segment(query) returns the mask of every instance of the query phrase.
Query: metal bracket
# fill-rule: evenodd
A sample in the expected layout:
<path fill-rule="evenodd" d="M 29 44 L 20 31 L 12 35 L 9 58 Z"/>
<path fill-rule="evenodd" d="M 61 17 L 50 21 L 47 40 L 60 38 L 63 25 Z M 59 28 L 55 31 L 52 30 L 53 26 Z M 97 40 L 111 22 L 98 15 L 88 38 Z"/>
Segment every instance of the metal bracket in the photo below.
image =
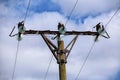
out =
<path fill-rule="evenodd" d="M 107 36 L 101 35 L 101 36 L 105 38 L 109 39 L 110 37 L 106 30 L 104 30 L 104 31 L 106 35 Z"/>
<path fill-rule="evenodd" d="M 96 28 L 96 30 L 98 34 L 97 36 L 96 34 L 95 41 L 97 41 L 99 36 L 101 36 L 108 39 L 110 38 L 109 34 L 108 34 L 103 25 L 99 25 L 102 23 L 98 23 L 97 25 L 92 28 Z M 102 34 L 104 34 L 105 32 L 106 36 Z"/>
<path fill-rule="evenodd" d="M 14 29 L 15 31 L 15 25 L 9 35 L 10 37 L 14 37 L 14 36 L 18 35 L 18 33 L 14 34 L 13 33 Z"/>
<path fill-rule="evenodd" d="M 67 60 L 65 59 L 66 60 L 62 59 L 61 60 L 57 60 L 57 62 L 58 64 L 63 63 L 67 63 Z"/>
<path fill-rule="evenodd" d="M 8 35 L 11 37 L 13 37 L 17 35 L 17 39 L 19 42 L 22 38 L 21 39 L 21 34 L 23 34 L 25 32 L 24 21 L 20 22 L 18 24 L 18 33 L 14 34 L 13 33 L 14 29 L 15 31 L 15 25 L 13 28 L 10 34 Z"/>
<path fill-rule="evenodd" d="M 65 54 L 66 52 L 66 50 L 58 50 L 58 54 Z"/>

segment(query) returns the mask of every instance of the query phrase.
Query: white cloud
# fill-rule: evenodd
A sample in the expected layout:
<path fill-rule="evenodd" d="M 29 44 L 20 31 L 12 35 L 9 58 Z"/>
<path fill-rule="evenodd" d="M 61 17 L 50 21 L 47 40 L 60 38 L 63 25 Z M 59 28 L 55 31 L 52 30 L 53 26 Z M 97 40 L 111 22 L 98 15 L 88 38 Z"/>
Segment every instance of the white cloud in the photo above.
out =
<path fill-rule="evenodd" d="M 119 25 L 120 17 L 119 19 L 120 14 L 118 14 L 118 15 L 114 17 L 110 24 L 108 26 L 106 30 L 107 30 L 111 37 L 111 38 L 107 40 L 103 38 L 100 38 L 99 41 L 94 48 L 91 55 L 88 60 L 88 61 L 82 71 L 79 79 L 86 80 L 89 78 L 89 80 L 109 80 L 109 77 L 114 75 L 120 68 L 119 59 L 120 54 L 118 53 L 120 52 L 119 47 L 120 49 L 119 42 L 120 36 L 119 29 L 120 31 Z M 18 60 L 16 68 L 16 80 L 42 80 L 46 71 L 51 55 L 51 53 L 44 42 L 41 37 L 37 36 L 24 36 L 22 42 L 21 40 L 20 49 L 18 55 Z M 8 7 L 2 6 L 0 9 L 7 9 L 6 11 L 2 13 L 4 15 L 8 17 L 0 19 L 1 22 L 0 27 L 1 31 L 0 32 L 0 50 L 1 48 L 0 55 L 0 60 L 1 58 L 0 66 L 1 64 L 0 71 L 0 79 L 6 79 L 10 78 L 12 73 L 15 55 L 16 48 L 16 44 L 17 42 L 15 38 L 11 38 L 8 36 L 10 31 L 12 28 L 12 26 L 16 24 L 18 20 L 20 19 L 16 18 L 11 14 L 15 13 L 13 12 L 7 16 L 7 13 L 9 12 Z M 79 69 L 83 62 L 93 41 L 93 37 L 87 37 L 79 36 L 78 40 L 73 49 L 68 59 L 67 67 L 68 77 L 69 80 L 73 80 L 77 74 L 79 70 Z M 57 25 L 59 21 L 65 24 L 66 20 L 66 19 L 64 15 L 63 15 L 58 12 L 44 12 L 42 13 L 36 13 L 27 19 L 25 26 L 28 29 L 36 29 L 43 30 L 47 29 L 51 30 L 55 30 L 57 29 Z M 67 30 L 76 30 L 80 31 L 85 30 L 92 30 L 92 27 L 96 25 L 99 22 L 103 22 L 104 26 L 106 24 L 113 14 L 115 12 L 111 10 L 111 12 L 99 15 L 100 16 L 94 17 L 95 18 L 91 17 L 86 18 L 84 24 L 76 24 L 74 20 L 70 20 L 67 25 Z M 58 78 L 58 66 L 55 59 L 53 59 L 50 69 L 49 74 L 53 77 L 47 76 L 52 80 Z M 69 7 L 69 11 L 73 3 L 73 0 L 69 1 L 66 0 L 62 1 L 58 1 L 58 5 L 59 4 L 63 7 L 63 11 L 66 12 Z M 116 8 L 115 7 L 116 1 L 112 1 L 110 2 L 109 0 L 109 4 L 111 7 L 107 5 L 103 5 L 103 7 L 107 10 Z M 97 4 L 99 0 L 96 1 L 92 3 L 93 0 L 91 2 L 87 3 L 84 0 L 82 5 L 80 2 L 78 6 L 83 5 L 83 7 L 86 3 L 89 6 L 96 3 Z M 63 37 L 63 38 L 66 42 L 65 41 L 65 45 L 69 42 L 72 37 L 68 36 L 69 37 Z M 102 0 L 98 3 L 103 3 L 105 4 L 104 1 L 106 2 L 107 0 L 102 1 Z M 88 10 L 86 9 L 86 13 L 90 12 L 92 10 Z M 98 9 L 96 8 L 98 7 L 94 8 L 91 6 L 92 9 Z M 19 15 L 17 11 L 15 11 L 16 15 L 18 14 Z M 64 4 L 68 4 L 71 3 L 71 5 L 66 5 Z M 94 10 L 99 13 L 99 10 Z M 74 13 L 77 14 L 76 10 Z M 113 5 L 110 4 L 114 2 Z M 105 11 L 101 9 L 100 11 Z"/>
<path fill-rule="evenodd" d="M 110 0 L 112 1 L 106 0 L 78 0 L 78 1 L 77 5 L 73 14 L 76 15 L 78 16 L 76 17 L 80 17 L 88 15 L 93 15 L 93 16 L 98 14 L 99 13 L 111 11 L 113 9 L 117 9 L 115 8 L 119 7 L 120 1 L 118 0 Z M 63 13 L 67 14 L 68 16 L 70 13 L 70 12 L 72 9 L 76 1 L 77 0 L 72 1 L 74 0 L 54 0 L 52 1 L 60 5 L 63 11 Z"/>

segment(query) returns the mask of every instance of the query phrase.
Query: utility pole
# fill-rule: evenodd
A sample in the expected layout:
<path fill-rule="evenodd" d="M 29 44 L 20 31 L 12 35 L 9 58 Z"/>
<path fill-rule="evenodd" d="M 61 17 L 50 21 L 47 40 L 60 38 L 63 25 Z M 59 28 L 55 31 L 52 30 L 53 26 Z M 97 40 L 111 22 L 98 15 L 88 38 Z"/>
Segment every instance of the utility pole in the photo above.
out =
<path fill-rule="evenodd" d="M 23 22 L 20 22 L 19 25 L 21 26 L 18 26 L 18 33 L 13 35 L 12 34 L 15 28 L 16 27 L 14 27 L 9 36 L 12 37 L 16 36 L 17 34 L 19 42 L 21 39 L 21 35 L 26 35 L 30 34 L 34 35 L 32 34 L 37 35 L 41 35 L 44 40 L 52 53 L 57 61 L 57 62 L 59 66 L 59 80 L 67 80 L 66 73 L 66 67 L 67 59 L 76 41 L 78 37 L 78 35 L 87 35 L 96 36 L 98 39 L 98 35 L 99 37 L 100 35 L 106 38 L 109 38 L 109 35 L 108 37 L 101 35 L 102 31 L 102 29 L 100 33 L 100 30 L 95 32 L 87 31 L 81 31 L 83 32 L 77 31 L 66 31 L 64 25 L 60 23 L 58 25 L 58 31 L 42 30 L 44 31 L 36 30 L 25 30 Z M 61 35 L 75 35 L 75 36 L 71 41 L 65 48 L 64 46 L 64 42 L 61 38 Z M 54 44 L 52 42 L 49 38 L 47 38 L 46 34 L 55 35 L 57 35 L 52 39 L 57 39 L 57 46 Z"/>
<path fill-rule="evenodd" d="M 58 41 L 58 57 L 60 61 L 58 62 L 59 66 L 59 80 L 66 80 L 66 64 L 65 59 L 66 53 L 64 53 L 64 41 L 60 40 L 62 41 Z"/>

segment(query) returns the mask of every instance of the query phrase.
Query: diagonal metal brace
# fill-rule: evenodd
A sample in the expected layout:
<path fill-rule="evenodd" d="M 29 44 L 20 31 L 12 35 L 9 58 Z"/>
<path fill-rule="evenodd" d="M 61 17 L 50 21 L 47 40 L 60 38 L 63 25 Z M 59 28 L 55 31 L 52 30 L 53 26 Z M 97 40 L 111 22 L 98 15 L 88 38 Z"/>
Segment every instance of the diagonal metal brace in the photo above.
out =
<path fill-rule="evenodd" d="M 66 58 L 67 59 L 78 37 L 78 35 L 77 35 L 72 39 L 72 41 L 68 44 L 65 49 L 67 53 Z M 69 48 L 70 47 L 69 51 L 67 48 Z M 71 46 L 71 47 L 70 46 Z"/>
<path fill-rule="evenodd" d="M 106 30 L 103 31 L 105 32 L 107 36 L 101 35 L 102 36 L 108 39 L 110 38 L 110 37 Z"/>
<path fill-rule="evenodd" d="M 15 26 L 14 26 L 10 34 L 9 35 L 10 37 L 14 37 L 14 36 L 18 35 L 18 33 L 14 34 L 12 34 L 15 29 Z"/>
<path fill-rule="evenodd" d="M 43 34 L 41 34 L 42 37 L 45 41 L 47 45 L 56 59 L 57 60 L 58 60 L 56 52 L 58 49 L 47 37 Z"/>

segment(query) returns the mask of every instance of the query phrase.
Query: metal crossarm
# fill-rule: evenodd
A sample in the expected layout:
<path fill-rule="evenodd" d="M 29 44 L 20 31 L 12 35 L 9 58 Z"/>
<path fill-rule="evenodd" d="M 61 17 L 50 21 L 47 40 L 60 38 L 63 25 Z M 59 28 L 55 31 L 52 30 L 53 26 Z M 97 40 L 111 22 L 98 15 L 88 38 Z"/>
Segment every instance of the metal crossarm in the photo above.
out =
<path fill-rule="evenodd" d="M 55 35 L 59 34 L 59 31 L 56 31 L 44 30 L 39 31 L 41 30 L 27 30 L 23 33 L 24 35 L 31 34 L 50 34 Z M 98 32 L 84 31 L 67 31 L 63 34 L 66 35 L 90 35 L 95 36 L 99 34 Z"/>

